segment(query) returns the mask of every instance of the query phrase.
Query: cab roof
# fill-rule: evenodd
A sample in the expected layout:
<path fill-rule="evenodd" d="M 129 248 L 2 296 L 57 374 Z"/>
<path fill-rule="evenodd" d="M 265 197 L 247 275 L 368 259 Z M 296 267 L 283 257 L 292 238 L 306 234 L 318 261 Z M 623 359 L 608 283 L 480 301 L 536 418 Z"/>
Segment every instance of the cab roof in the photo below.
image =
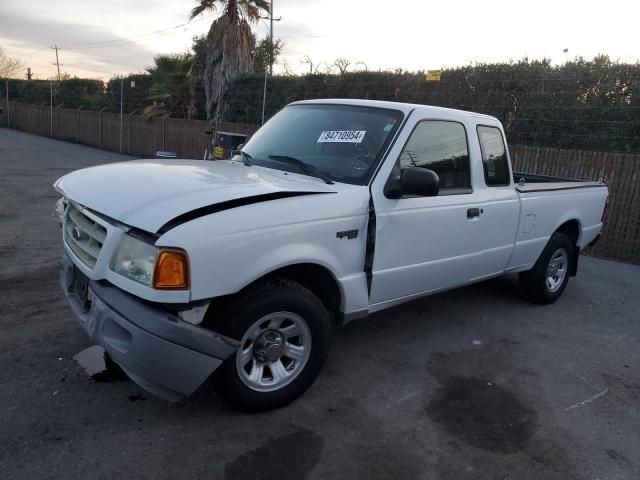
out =
<path fill-rule="evenodd" d="M 419 110 L 422 115 L 430 115 L 439 116 L 443 115 L 449 117 L 453 116 L 458 117 L 464 116 L 468 117 L 479 118 L 499 122 L 496 118 L 491 116 L 467 111 L 427 105 L 387 101 L 358 99 L 313 99 L 293 102 L 288 105 L 319 104 L 344 105 L 368 107 L 391 109 L 398 110 L 404 113 L 405 115 L 415 110 Z"/>

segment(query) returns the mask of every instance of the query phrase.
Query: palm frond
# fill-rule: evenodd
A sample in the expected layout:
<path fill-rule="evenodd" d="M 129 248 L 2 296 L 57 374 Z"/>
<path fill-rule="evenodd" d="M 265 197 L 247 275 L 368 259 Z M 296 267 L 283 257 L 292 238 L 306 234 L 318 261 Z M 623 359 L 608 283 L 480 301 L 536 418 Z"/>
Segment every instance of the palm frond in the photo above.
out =
<path fill-rule="evenodd" d="M 192 20 L 204 12 L 208 10 L 215 12 L 217 9 L 217 3 L 219 2 L 226 3 L 222 0 L 199 0 L 197 5 L 191 10 L 190 16 L 190 20 Z"/>
<path fill-rule="evenodd" d="M 268 14 L 270 13 L 270 5 L 268 1 L 264 0 L 240 0 L 238 3 L 239 6 L 246 19 L 252 22 L 256 22 L 260 18 L 260 14 L 264 11 Z"/>
<path fill-rule="evenodd" d="M 259 9 L 264 11 L 269 14 L 271 13 L 270 10 L 270 3 L 266 0 L 253 0 L 252 3 Z"/>

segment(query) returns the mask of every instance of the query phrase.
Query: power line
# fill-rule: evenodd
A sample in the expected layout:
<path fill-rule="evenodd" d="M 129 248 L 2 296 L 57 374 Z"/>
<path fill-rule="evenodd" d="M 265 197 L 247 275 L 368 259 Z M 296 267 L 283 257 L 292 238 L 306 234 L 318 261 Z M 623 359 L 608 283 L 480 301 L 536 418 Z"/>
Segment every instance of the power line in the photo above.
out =
<path fill-rule="evenodd" d="M 136 35 L 132 37 L 125 37 L 114 40 L 106 40 L 94 42 L 88 42 L 66 45 L 65 48 L 72 50 L 79 50 L 99 48 L 103 48 L 121 45 L 129 43 L 134 43 L 139 40 L 144 40 L 152 38 L 157 38 L 178 33 L 176 30 L 180 28 L 187 28 L 195 23 L 200 22 L 207 21 L 215 17 L 215 15 L 210 15 L 208 16 L 204 16 L 191 22 L 183 23 L 170 27 L 147 32 Z"/>

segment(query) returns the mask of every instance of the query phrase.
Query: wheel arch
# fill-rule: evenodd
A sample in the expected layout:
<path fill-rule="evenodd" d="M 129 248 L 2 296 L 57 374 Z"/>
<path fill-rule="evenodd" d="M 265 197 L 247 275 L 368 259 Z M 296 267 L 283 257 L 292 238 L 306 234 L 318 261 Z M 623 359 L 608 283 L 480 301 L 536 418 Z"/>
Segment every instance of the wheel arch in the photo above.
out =
<path fill-rule="evenodd" d="M 276 269 L 261 277 L 257 281 L 261 281 L 274 278 L 285 278 L 296 282 L 307 288 L 317 296 L 329 311 L 333 314 L 336 319 L 340 317 L 343 304 L 343 293 L 340 284 L 331 270 L 325 266 L 317 263 L 307 262 L 292 264 Z"/>
<path fill-rule="evenodd" d="M 220 311 L 225 303 L 234 296 L 262 282 L 282 278 L 294 281 L 302 285 L 316 295 L 338 323 L 342 321 L 344 301 L 344 292 L 341 284 L 329 268 L 319 263 L 311 262 L 301 262 L 278 267 L 253 280 L 238 292 L 213 299 L 208 309 L 205 322 L 214 321 L 216 312 Z"/>
<path fill-rule="evenodd" d="M 573 246 L 572 253 L 572 258 L 570 276 L 576 276 L 577 272 L 580 252 L 579 241 L 581 234 L 581 223 L 576 217 L 565 221 L 553 232 L 556 233 L 563 233 L 569 238 Z"/>

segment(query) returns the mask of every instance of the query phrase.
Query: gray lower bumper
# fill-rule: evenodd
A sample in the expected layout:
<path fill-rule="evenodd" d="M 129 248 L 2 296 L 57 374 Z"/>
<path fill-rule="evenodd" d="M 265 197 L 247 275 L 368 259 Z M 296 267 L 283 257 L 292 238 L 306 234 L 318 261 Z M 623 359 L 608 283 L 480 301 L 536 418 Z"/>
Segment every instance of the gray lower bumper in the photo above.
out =
<path fill-rule="evenodd" d="M 93 341 L 102 346 L 114 361 L 138 384 L 147 391 L 169 400 L 177 400 L 194 392 L 222 362 L 236 351 L 238 345 L 236 341 L 185 322 L 165 310 L 143 301 L 113 286 L 90 281 L 88 285 L 88 301 L 86 305 L 73 290 L 73 267 L 69 259 L 65 258 L 61 272 L 61 283 L 72 310 Z"/>

